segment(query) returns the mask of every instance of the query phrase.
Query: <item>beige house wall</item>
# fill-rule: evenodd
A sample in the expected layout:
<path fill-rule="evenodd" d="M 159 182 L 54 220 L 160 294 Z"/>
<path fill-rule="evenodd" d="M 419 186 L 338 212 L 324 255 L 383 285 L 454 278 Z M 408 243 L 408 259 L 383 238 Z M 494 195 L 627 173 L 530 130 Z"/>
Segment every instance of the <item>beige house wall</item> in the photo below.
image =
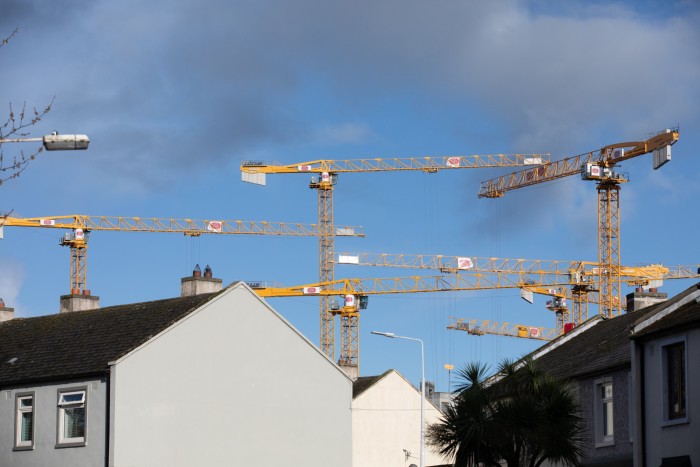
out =
<path fill-rule="evenodd" d="M 420 391 L 416 389 L 397 372 L 393 370 L 353 400 L 352 408 L 353 467 L 405 467 L 411 464 L 419 465 L 420 443 Z M 425 404 L 425 413 L 426 425 L 437 422 L 440 416 L 438 409 L 426 399 Z M 426 447 L 425 452 L 426 466 L 444 464 L 445 460 Z M 406 459 L 404 449 L 410 452 L 410 457 Z"/>

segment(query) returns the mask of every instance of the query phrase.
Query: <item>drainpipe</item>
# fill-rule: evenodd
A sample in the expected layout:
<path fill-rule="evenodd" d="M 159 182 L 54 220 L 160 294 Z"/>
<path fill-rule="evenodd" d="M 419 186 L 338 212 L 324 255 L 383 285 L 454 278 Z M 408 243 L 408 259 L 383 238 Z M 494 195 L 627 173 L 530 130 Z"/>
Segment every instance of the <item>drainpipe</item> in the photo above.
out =
<path fill-rule="evenodd" d="M 641 467 L 646 467 L 646 426 L 645 405 L 646 407 L 645 398 L 645 383 L 644 385 L 645 377 L 644 352 L 644 346 L 640 344 L 641 350 L 639 353 L 640 367 L 640 378 L 641 382 L 640 387 L 641 411 L 641 444 L 640 448 L 641 456 Z"/>
<path fill-rule="evenodd" d="M 111 383 L 110 370 L 106 370 L 105 411 L 105 467 L 109 467 L 110 434 L 111 426 L 110 414 L 111 400 Z"/>
<path fill-rule="evenodd" d="M 630 409 L 634 411 L 634 423 L 633 456 L 634 464 L 640 467 L 645 467 L 646 463 L 646 440 L 645 401 L 644 370 L 644 346 L 636 340 L 631 339 L 631 354 L 633 374 L 633 378 L 631 382 L 634 388 L 634 407 Z"/>

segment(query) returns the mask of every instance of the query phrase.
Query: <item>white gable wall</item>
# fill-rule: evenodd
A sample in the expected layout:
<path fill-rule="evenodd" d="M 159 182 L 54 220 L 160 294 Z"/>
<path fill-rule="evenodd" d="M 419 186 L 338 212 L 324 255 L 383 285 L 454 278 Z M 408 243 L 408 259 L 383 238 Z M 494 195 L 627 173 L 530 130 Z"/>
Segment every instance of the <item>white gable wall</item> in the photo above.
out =
<path fill-rule="evenodd" d="M 166 465 L 170 466 L 245 465 L 268 466 L 293 465 L 316 466 L 351 466 L 351 382 L 343 372 L 245 286 L 238 284 L 115 364 L 113 368 L 111 464 L 119 467 Z"/>
<path fill-rule="evenodd" d="M 358 467 L 404 467 L 413 463 L 419 465 L 420 441 L 420 392 L 416 389 L 398 373 L 393 370 L 353 400 L 353 466 Z M 425 413 L 426 425 L 437 422 L 441 413 L 426 399 L 425 404 Z M 426 465 L 436 465 L 446 463 L 427 446 L 425 451 Z M 403 449 L 410 451 L 411 455 L 407 463 Z"/>

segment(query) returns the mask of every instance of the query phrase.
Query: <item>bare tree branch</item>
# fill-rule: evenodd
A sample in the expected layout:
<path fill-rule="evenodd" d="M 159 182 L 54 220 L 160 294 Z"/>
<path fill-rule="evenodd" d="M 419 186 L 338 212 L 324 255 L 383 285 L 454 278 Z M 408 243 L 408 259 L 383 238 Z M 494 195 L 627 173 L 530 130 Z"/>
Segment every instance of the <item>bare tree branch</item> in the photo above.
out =
<path fill-rule="evenodd" d="M 24 101 L 18 114 L 16 113 L 12 103 L 9 103 L 9 107 L 8 116 L 0 126 L 0 185 L 6 181 L 18 177 L 28 166 L 43 150 L 41 146 L 32 152 L 26 153 L 21 149 L 13 155 L 6 157 L 3 144 L 1 140 L 9 138 L 23 138 L 29 136 L 31 127 L 37 125 L 50 110 L 55 99 L 55 96 L 43 110 L 38 110 L 34 107 L 29 112 Z M 8 44 L 18 31 L 16 28 L 10 35 L 0 41 L 0 48 Z"/>

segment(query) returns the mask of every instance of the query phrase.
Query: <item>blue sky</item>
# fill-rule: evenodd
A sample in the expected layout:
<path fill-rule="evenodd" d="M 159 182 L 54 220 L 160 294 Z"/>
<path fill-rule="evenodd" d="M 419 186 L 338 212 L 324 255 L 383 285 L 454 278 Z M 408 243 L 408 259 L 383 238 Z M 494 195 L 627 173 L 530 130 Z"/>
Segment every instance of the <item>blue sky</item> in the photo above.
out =
<path fill-rule="evenodd" d="M 631 177 L 621 190 L 622 263 L 700 264 L 696 239 L 700 165 L 695 154 L 700 142 L 700 4 L 694 1 L 601 2 L 408 0 L 351 2 L 182 0 L 144 2 L 9 0 L 2 5 L 0 37 L 19 31 L 0 52 L 1 105 L 45 106 L 55 95 L 53 109 L 33 132 L 87 133 L 92 140 L 88 152 L 44 153 L 21 177 L 0 186 L 0 210 L 22 217 L 46 217 L 69 214 L 317 223 L 317 201 L 305 175 L 269 175 L 266 188 L 242 183 L 239 168 L 241 160 L 260 159 L 286 164 L 311 160 L 546 152 L 555 160 L 680 125 L 680 140 L 673 148 L 673 161 L 653 172 L 649 155 L 625 162 L 621 170 Z M 428 175 L 420 173 L 346 174 L 335 189 L 335 223 L 365 227 L 366 239 L 337 239 L 336 251 L 596 261 L 596 187 L 575 177 L 510 193 L 498 200 L 476 199 L 480 182 L 506 173 L 509 169 L 475 169 Z M 268 280 L 287 285 L 310 283 L 318 278 L 316 238 L 183 237 L 179 235 L 94 232 L 89 241 L 88 286 L 104 306 L 177 296 L 181 277 L 191 274 L 194 264 L 209 265 L 223 281 Z M 492 363 L 533 350 L 538 342 L 498 337 L 475 337 L 445 329 L 452 316 L 554 327 L 554 320 L 541 297 L 529 306 L 512 290 L 372 297 L 360 320 L 360 374 L 372 375 L 394 367 L 415 383 L 419 382 L 418 345 L 369 335 L 375 329 L 424 339 L 426 346 L 426 377 L 447 391 L 448 375 L 442 365 L 478 361 Z M 7 228 L 0 244 L 0 297 L 22 317 L 58 312 L 59 296 L 68 292 L 68 250 L 58 245 L 59 230 Z M 318 302 L 316 298 L 269 299 L 270 304 L 313 341 L 318 342 Z M 337 266 L 336 277 L 400 277 L 416 271 Z M 693 282 L 667 282 L 661 290 L 675 295 Z M 19 148 L 2 146 L 6 159 Z"/>

